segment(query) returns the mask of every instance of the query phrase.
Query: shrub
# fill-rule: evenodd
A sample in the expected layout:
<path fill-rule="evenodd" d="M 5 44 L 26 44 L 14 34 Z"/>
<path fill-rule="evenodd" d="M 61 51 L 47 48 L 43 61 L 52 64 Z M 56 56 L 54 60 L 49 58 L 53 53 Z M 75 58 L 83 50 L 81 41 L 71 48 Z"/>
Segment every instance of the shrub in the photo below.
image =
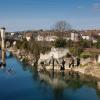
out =
<path fill-rule="evenodd" d="M 69 49 L 71 54 L 75 56 L 81 56 L 79 55 L 83 52 L 82 48 L 76 47 L 72 47 L 70 48 Z"/>
<path fill-rule="evenodd" d="M 71 56 L 70 52 L 69 54 L 68 52 L 66 55 L 67 58 L 70 58 Z"/>
<path fill-rule="evenodd" d="M 58 38 L 55 42 L 55 47 L 58 48 L 64 48 L 66 45 L 66 40 L 62 38 Z"/>
<path fill-rule="evenodd" d="M 52 49 L 50 48 L 52 47 L 47 46 L 43 47 L 41 45 L 40 50 L 40 52 L 44 54 Z"/>
<path fill-rule="evenodd" d="M 91 57 L 92 55 L 92 54 L 88 52 L 85 52 L 81 53 L 80 57 L 85 59 Z"/>

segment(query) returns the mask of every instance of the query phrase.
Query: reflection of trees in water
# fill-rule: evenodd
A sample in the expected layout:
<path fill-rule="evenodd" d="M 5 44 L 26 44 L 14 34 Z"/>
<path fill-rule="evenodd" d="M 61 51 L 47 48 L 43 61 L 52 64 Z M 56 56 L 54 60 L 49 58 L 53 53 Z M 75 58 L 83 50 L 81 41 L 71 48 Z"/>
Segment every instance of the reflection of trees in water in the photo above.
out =
<path fill-rule="evenodd" d="M 65 82 L 67 87 L 67 88 L 71 88 L 76 90 L 77 89 L 81 88 L 83 86 L 91 87 L 96 89 L 97 85 L 97 79 L 93 78 L 89 76 L 85 76 L 80 74 L 80 73 L 72 71 L 64 72 L 53 72 L 49 71 L 51 72 L 48 71 L 48 72 L 44 74 L 47 75 L 51 80 L 56 78 Z"/>
<path fill-rule="evenodd" d="M 32 67 L 31 71 L 32 70 L 33 79 L 38 81 L 39 79 L 39 74 L 38 76 L 39 71 L 38 73 L 38 67 L 36 66 L 30 66 Z"/>
<path fill-rule="evenodd" d="M 38 80 L 38 72 L 37 67 L 33 66 L 35 67 L 29 65 L 25 63 L 22 63 L 22 67 L 24 71 L 30 71 L 32 74 L 34 80 Z"/>
<path fill-rule="evenodd" d="M 30 70 L 29 69 L 27 65 L 28 64 L 22 63 L 22 67 L 24 71 Z"/>
<path fill-rule="evenodd" d="M 60 89 L 62 88 L 58 89 L 60 88 L 54 88 L 54 100 L 63 100 L 63 90 L 65 89 Z"/>
<path fill-rule="evenodd" d="M 100 91 L 97 87 L 96 92 L 96 93 L 100 98 Z"/>
<path fill-rule="evenodd" d="M 67 79 L 65 80 L 68 85 L 68 87 L 76 90 L 77 89 L 81 88 L 82 86 L 93 87 L 91 88 L 96 88 L 97 84 L 97 79 L 93 78 L 92 77 L 83 75 L 77 72 L 69 72 L 69 78 L 65 78 Z"/>
<path fill-rule="evenodd" d="M 42 84 L 43 85 L 44 83 L 44 86 L 48 86 L 53 87 L 54 95 L 55 100 L 60 100 L 64 97 L 63 96 L 64 89 L 68 89 L 66 88 L 75 90 L 79 89 L 84 86 L 90 87 L 96 89 L 96 92 L 99 97 L 100 95 L 100 90 L 97 89 L 97 83 L 98 79 L 88 76 L 83 75 L 77 72 L 72 71 L 68 71 L 64 72 L 65 71 L 59 72 L 57 72 L 53 70 L 49 71 L 44 70 L 44 71 L 39 72 L 37 71 L 37 67 L 24 66 L 23 69 L 24 70 L 30 70 L 31 73 L 32 71 L 33 79 L 39 81 L 41 85 Z M 55 84 L 54 85 L 54 80 L 56 79 L 59 81 Z M 39 76 L 44 75 L 45 78 L 41 79 L 41 77 Z M 58 86 L 53 86 L 56 85 Z"/>

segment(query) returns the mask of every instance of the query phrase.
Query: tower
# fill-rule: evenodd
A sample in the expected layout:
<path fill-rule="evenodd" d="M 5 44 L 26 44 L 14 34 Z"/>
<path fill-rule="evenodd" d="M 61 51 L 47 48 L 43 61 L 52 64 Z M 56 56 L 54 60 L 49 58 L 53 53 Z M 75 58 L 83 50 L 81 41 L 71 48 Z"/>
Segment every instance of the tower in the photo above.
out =
<path fill-rule="evenodd" d="M 1 41 L 2 45 L 1 47 L 2 49 L 2 64 L 5 65 L 6 63 L 6 62 L 5 58 L 6 54 L 5 41 L 5 30 L 6 30 L 4 27 L 0 28 L 1 34 L 2 43 Z"/>

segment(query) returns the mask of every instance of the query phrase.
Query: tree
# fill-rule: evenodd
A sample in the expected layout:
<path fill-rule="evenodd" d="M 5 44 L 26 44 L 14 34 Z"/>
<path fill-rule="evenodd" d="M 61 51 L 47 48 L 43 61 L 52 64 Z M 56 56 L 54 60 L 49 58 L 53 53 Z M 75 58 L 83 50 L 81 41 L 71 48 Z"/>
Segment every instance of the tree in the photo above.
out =
<path fill-rule="evenodd" d="M 73 47 L 73 43 L 74 44 L 72 40 L 68 40 L 67 43 L 67 45 L 66 45 L 68 48 Z"/>
<path fill-rule="evenodd" d="M 92 45 L 91 41 L 87 40 L 82 40 L 84 39 L 80 40 L 79 45 L 80 47 L 84 49 L 85 48 L 90 48 Z"/>
<path fill-rule="evenodd" d="M 29 50 L 29 46 L 27 41 L 23 41 L 21 48 L 27 51 Z"/>
<path fill-rule="evenodd" d="M 82 53 L 81 53 L 80 57 L 85 59 L 91 57 L 93 55 L 89 52 L 84 52 Z"/>
<path fill-rule="evenodd" d="M 81 56 L 79 55 L 83 52 L 82 48 L 78 47 L 70 47 L 69 49 L 70 53 L 74 56 Z"/>
<path fill-rule="evenodd" d="M 35 67 L 37 67 L 38 61 L 40 57 L 40 50 L 39 46 L 37 42 L 33 40 L 31 40 L 29 44 L 30 48 L 29 48 L 31 52 L 32 53 L 35 60 Z"/>
<path fill-rule="evenodd" d="M 55 30 L 61 32 L 62 32 L 66 31 L 71 30 L 71 25 L 65 21 L 59 21 L 55 24 L 54 29 Z"/>
<path fill-rule="evenodd" d="M 96 47 L 99 48 L 100 48 L 100 35 L 97 39 Z"/>
<path fill-rule="evenodd" d="M 66 40 L 62 38 L 58 38 L 55 42 L 55 47 L 60 48 L 64 48 L 66 45 Z"/>

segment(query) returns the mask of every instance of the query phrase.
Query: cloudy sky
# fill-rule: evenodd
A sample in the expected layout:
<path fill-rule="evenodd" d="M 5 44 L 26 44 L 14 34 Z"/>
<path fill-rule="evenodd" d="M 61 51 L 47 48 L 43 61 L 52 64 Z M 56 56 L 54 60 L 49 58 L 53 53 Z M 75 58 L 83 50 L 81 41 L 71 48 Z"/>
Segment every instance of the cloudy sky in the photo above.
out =
<path fill-rule="evenodd" d="M 64 20 L 71 24 L 71 26 L 75 29 L 99 29 L 100 27 L 100 0 L 0 0 L 0 26 L 5 26 L 7 29 L 7 31 L 16 31 L 32 29 L 48 29 L 52 28 L 52 27 L 57 21 Z"/>

